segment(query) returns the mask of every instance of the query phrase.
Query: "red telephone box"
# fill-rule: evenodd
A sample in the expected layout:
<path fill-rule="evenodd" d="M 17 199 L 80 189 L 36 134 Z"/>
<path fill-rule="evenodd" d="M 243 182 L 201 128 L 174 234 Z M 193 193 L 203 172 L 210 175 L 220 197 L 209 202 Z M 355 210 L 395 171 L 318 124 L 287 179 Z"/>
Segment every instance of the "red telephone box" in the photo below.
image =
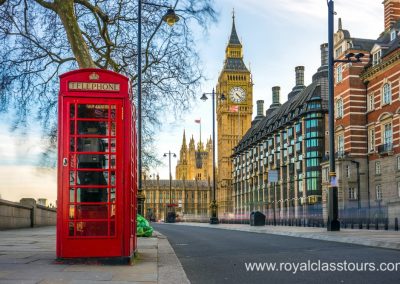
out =
<path fill-rule="evenodd" d="M 80 69 L 60 75 L 60 84 L 58 122 L 58 182 L 57 227 L 57 257 L 62 259 L 67 258 L 113 258 L 128 262 L 136 248 L 136 156 L 135 109 L 131 102 L 128 77 L 109 71 L 98 69 Z"/>

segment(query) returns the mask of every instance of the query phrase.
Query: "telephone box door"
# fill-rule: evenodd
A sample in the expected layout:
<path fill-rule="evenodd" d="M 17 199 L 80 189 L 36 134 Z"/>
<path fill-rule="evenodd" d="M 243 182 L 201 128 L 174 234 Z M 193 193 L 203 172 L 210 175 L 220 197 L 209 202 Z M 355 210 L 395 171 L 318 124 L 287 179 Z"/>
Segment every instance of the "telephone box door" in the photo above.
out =
<path fill-rule="evenodd" d="M 63 212 L 61 236 L 64 241 L 61 249 L 63 257 L 73 257 L 77 255 L 84 257 L 113 257 L 122 255 L 122 220 L 123 202 L 122 198 L 123 182 L 123 159 L 122 155 L 123 147 L 123 104 L 122 99 L 110 99 L 65 97 L 63 102 L 62 111 L 64 116 L 62 120 L 61 133 L 64 144 L 61 150 L 62 167 L 61 171 L 62 185 Z"/>

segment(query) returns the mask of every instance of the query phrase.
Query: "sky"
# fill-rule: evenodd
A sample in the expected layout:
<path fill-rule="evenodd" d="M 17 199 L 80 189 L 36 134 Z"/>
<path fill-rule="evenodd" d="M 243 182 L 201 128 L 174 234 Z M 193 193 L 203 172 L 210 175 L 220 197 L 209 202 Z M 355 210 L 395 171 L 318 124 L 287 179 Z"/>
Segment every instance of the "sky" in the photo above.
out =
<path fill-rule="evenodd" d="M 310 84 L 312 75 L 316 72 L 320 64 L 320 45 L 327 42 L 327 0 L 239 0 L 215 0 L 216 8 L 219 13 L 219 21 L 211 27 L 207 36 L 198 39 L 200 53 L 204 66 L 205 75 L 207 79 L 202 86 L 199 98 L 203 92 L 211 92 L 215 87 L 223 65 L 225 50 L 231 32 L 232 22 L 232 12 L 234 8 L 236 29 L 243 46 L 244 62 L 251 71 L 254 83 L 253 90 L 253 118 L 256 113 L 256 100 L 264 100 L 265 111 L 272 102 L 272 86 L 281 86 L 281 104 L 287 100 L 287 95 L 295 85 L 295 67 L 300 65 L 305 66 L 305 85 Z M 198 98 L 193 107 L 182 119 L 163 126 L 163 131 L 159 133 L 157 147 L 158 156 L 163 160 L 163 154 L 169 151 L 176 153 L 178 158 L 172 159 L 171 173 L 174 178 L 176 162 L 179 158 L 179 154 L 182 141 L 183 130 L 185 129 L 187 139 L 193 135 L 197 145 L 199 138 L 199 125 L 194 123 L 195 119 L 201 118 L 202 126 L 202 141 L 210 137 L 212 133 L 212 109 L 211 100 L 202 101 Z M 367 6 L 364 0 L 335 0 L 335 30 L 336 32 L 338 17 L 342 18 L 343 29 L 348 29 L 352 37 L 376 39 L 383 30 L 383 9 L 382 0 L 369 0 Z M 168 179 L 168 158 L 164 158 L 164 165 L 150 171 L 152 176 L 159 174 L 160 179 Z"/>
<path fill-rule="evenodd" d="M 149 171 L 152 176 L 159 174 L 161 179 L 168 179 L 168 158 L 163 158 L 163 154 L 169 151 L 178 154 L 177 158 L 172 158 L 171 173 L 175 177 L 175 168 L 181 145 L 184 128 L 188 139 L 193 135 L 197 144 L 199 140 L 199 125 L 194 122 L 197 118 L 202 120 L 202 142 L 210 137 L 212 132 L 212 110 L 211 99 L 204 102 L 199 99 L 203 92 L 211 92 L 216 85 L 218 77 L 223 65 L 225 50 L 232 27 L 232 11 L 235 11 L 236 29 L 243 46 L 244 62 L 251 71 L 254 83 L 253 92 L 253 117 L 255 113 L 255 101 L 264 100 L 266 109 L 272 102 L 272 86 L 281 86 L 281 104 L 287 100 L 287 95 L 295 84 L 295 67 L 300 65 L 305 66 L 305 85 L 310 84 L 312 76 L 320 65 L 320 44 L 327 42 L 327 0 L 215 0 L 215 7 L 219 14 L 218 22 L 211 25 L 207 34 L 196 30 L 195 36 L 206 79 L 202 85 L 197 100 L 192 103 L 192 108 L 178 120 L 167 116 L 161 130 L 155 138 L 157 147 L 155 151 L 164 164 Z M 22 197 L 47 198 L 53 205 L 56 198 L 56 171 L 52 169 L 39 168 L 36 163 L 42 150 L 40 137 L 33 131 L 23 138 L 17 134 L 9 132 L 8 118 L 0 115 L 0 192 L 1 198 L 12 201 L 17 201 Z M 376 39 L 384 29 L 382 0 L 368 0 L 368 6 L 365 0 L 335 0 L 335 25 L 339 17 L 342 18 L 343 28 L 349 30 L 352 37 Z"/>

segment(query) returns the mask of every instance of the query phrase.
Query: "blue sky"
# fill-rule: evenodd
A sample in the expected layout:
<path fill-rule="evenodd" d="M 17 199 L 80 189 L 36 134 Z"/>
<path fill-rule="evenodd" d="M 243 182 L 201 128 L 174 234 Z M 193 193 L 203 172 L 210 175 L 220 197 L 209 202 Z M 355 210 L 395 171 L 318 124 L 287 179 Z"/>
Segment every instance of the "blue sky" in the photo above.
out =
<path fill-rule="evenodd" d="M 197 98 L 204 92 L 210 92 L 215 85 L 223 64 L 225 49 L 232 26 L 232 10 L 235 9 L 237 31 L 244 48 L 244 61 L 251 70 L 255 84 L 253 91 L 254 101 L 264 99 L 266 108 L 271 105 L 272 86 L 281 86 L 281 103 L 287 100 L 286 96 L 295 84 L 294 66 L 305 65 L 305 83 L 309 85 L 312 76 L 320 65 L 320 44 L 327 42 L 327 0 L 215 0 L 216 8 L 220 16 L 217 24 L 212 24 L 207 35 L 199 31 L 195 33 L 206 79 Z M 0 115 L 0 187 L 0 193 L 3 198 L 16 201 L 23 197 L 48 198 L 52 203 L 56 198 L 56 174 L 55 170 L 41 169 L 34 166 L 42 149 L 36 145 L 42 143 L 39 136 L 31 133 L 28 139 L 9 133 L 9 119 Z M 165 164 L 150 171 L 151 175 L 159 173 L 162 179 L 168 179 L 168 159 L 162 157 L 165 152 L 172 151 L 179 155 L 183 130 L 186 129 L 187 138 L 193 135 L 197 143 L 199 139 L 199 127 L 193 120 L 202 118 L 202 141 L 211 136 L 211 101 L 204 102 L 198 99 L 192 103 L 193 107 L 180 119 L 176 120 L 172 117 L 167 117 L 161 131 L 156 137 L 158 149 L 154 150 Z M 376 39 L 383 30 L 383 9 L 382 0 L 369 0 L 367 6 L 365 0 L 335 0 L 336 24 L 338 17 L 342 18 L 343 28 L 348 29 L 353 37 Z M 175 167 L 177 159 L 172 159 L 172 173 L 175 177 Z"/>
<path fill-rule="evenodd" d="M 281 102 L 287 101 L 287 95 L 295 85 L 295 67 L 299 65 L 305 66 L 305 84 L 311 83 L 311 78 L 320 65 L 320 44 L 327 42 L 327 0 L 263 0 L 243 0 L 239 1 L 227 0 L 216 0 L 216 8 L 220 15 L 218 23 L 212 25 L 207 36 L 199 35 L 199 47 L 207 80 L 202 86 L 202 92 L 210 92 L 216 83 L 223 64 L 225 49 L 232 28 L 232 10 L 235 9 L 235 16 L 236 28 L 244 49 L 244 61 L 251 70 L 254 82 L 253 93 L 253 117 L 255 113 L 255 101 L 264 100 L 266 109 L 272 102 L 272 86 L 281 86 Z M 335 0 L 335 7 L 336 14 L 335 25 L 341 16 L 344 29 L 348 29 L 353 37 L 368 38 L 376 39 L 383 30 L 383 7 L 381 0 L 369 0 L 367 6 L 363 0 Z M 164 131 L 158 134 L 159 158 L 165 152 L 172 151 L 179 155 L 183 132 L 185 128 L 187 137 L 193 135 L 197 143 L 199 139 L 199 126 L 193 122 L 200 117 L 202 121 L 202 141 L 212 134 L 211 101 L 204 102 L 199 99 L 193 103 L 194 107 L 180 120 L 163 126 Z M 168 179 L 168 162 L 165 158 L 165 165 L 151 170 L 151 174 L 159 173 L 161 179 Z M 177 158 L 172 160 L 172 173 L 174 177 Z"/>

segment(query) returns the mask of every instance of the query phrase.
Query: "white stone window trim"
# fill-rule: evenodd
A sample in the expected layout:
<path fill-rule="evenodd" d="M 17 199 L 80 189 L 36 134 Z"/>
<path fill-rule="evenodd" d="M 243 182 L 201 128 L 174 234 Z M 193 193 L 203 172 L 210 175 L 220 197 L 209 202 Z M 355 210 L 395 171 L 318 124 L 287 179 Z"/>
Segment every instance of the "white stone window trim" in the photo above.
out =
<path fill-rule="evenodd" d="M 367 97 L 367 112 L 373 111 L 375 108 L 374 94 L 372 93 L 373 94 L 368 94 Z"/>
<path fill-rule="evenodd" d="M 338 64 L 336 68 L 336 77 L 335 75 L 336 79 L 336 83 L 339 83 L 343 81 L 343 66 L 342 64 Z"/>
<path fill-rule="evenodd" d="M 383 145 L 389 144 L 392 145 L 393 143 L 393 127 L 392 120 L 388 121 L 384 121 L 386 122 L 382 124 L 381 133 L 382 131 L 382 139 Z M 388 134 L 390 134 L 389 136 L 385 136 Z"/>
<path fill-rule="evenodd" d="M 368 129 L 368 153 L 372 153 L 376 152 L 376 145 L 375 141 L 376 137 L 375 128 L 372 127 Z M 371 132 L 373 134 L 373 138 L 371 134 Z"/>
<path fill-rule="evenodd" d="M 400 172 L 400 155 L 398 155 L 397 158 L 397 168 L 396 166 L 398 172 L 399 170 Z"/>
<path fill-rule="evenodd" d="M 382 188 L 381 184 L 377 184 L 376 187 L 376 199 L 378 200 L 382 200 L 382 196 L 383 196 L 382 192 Z"/>
<path fill-rule="evenodd" d="M 351 177 L 351 169 L 350 165 L 346 165 L 346 168 L 345 166 L 346 172 L 345 170 L 346 174 L 346 177 L 349 178 Z"/>
<path fill-rule="evenodd" d="M 382 50 L 380 49 L 378 50 L 372 54 L 373 62 L 373 66 L 374 66 L 380 63 L 381 61 Z"/>
<path fill-rule="evenodd" d="M 351 200 L 357 200 L 357 192 L 355 188 L 354 187 L 350 187 L 349 189 L 348 187 L 348 199 Z"/>
<path fill-rule="evenodd" d="M 381 163 L 380 161 L 376 161 L 375 164 L 375 175 L 381 175 Z"/>
<path fill-rule="evenodd" d="M 383 85 L 382 87 L 381 94 L 381 106 L 390 105 L 392 102 L 392 87 L 390 83 L 386 81 Z M 387 95 L 389 95 L 388 96 L 387 100 L 385 100 L 386 96 Z M 388 90 L 388 94 L 384 91 L 387 90 Z M 387 86 L 387 89 L 386 88 Z"/>
<path fill-rule="evenodd" d="M 344 114 L 343 98 L 342 100 L 342 98 L 338 98 L 336 101 L 335 105 L 336 107 L 336 118 L 342 118 Z"/>

